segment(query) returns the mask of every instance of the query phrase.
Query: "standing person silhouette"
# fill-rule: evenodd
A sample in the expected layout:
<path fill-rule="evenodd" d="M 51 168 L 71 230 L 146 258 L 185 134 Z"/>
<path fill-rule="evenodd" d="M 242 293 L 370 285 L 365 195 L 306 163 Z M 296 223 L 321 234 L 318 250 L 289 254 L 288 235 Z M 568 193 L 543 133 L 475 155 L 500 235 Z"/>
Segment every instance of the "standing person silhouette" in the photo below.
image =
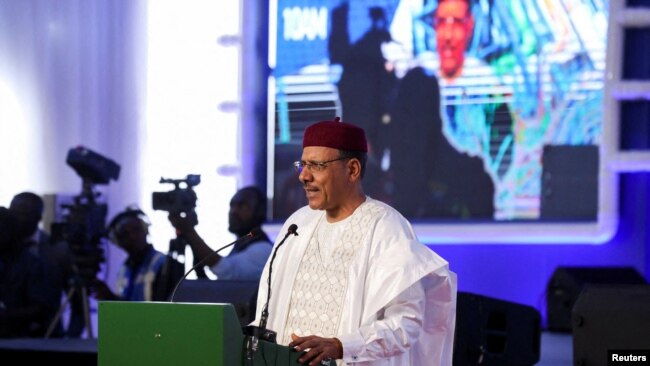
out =
<path fill-rule="evenodd" d="M 12 198 L 9 209 L 17 220 L 17 229 L 22 243 L 32 254 L 41 259 L 45 267 L 49 284 L 60 301 L 61 297 L 68 293 L 74 281 L 74 272 L 73 268 L 74 256 L 67 242 L 62 240 L 53 241 L 47 233 L 39 227 L 44 209 L 43 199 L 38 195 L 32 192 L 25 191 L 17 194 Z M 76 338 L 81 336 L 84 325 L 82 298 L 78 293 L 71 300 L 70 314 L 66 327 L 60 319 L 54 326 L 52 334 L 47 335 L 55 338 L 64 337 Z"/>
<path fill-rule="evenodd" d="M 386 59 L 382 53 L 382 45 L 391 41 L 391 35 L 388 29 L 388 22 L 384 9 L 380 7 L 368 7 L 368 16 L 370 20 L 370 28 L 355 42 L 351 44 L 348 28 L 349 4 L 345 3 L 332 10 L 332 28 L 328 43 L 328 48 L 331 64 L 341 64 L 342 70 L 341 77 L 337 84 L 342 110 L 342 115 L 345 120 L 353 121 L 366 131 L 369 146 L 367 174 L 369 183 L 366 188 L 368 193 L 378 199 L 388 201 L 390 197 L 390 188 L 386 186 L 386 176 L 381 167 L 382 162 L 390 135 L 387 130 L 387 122 L 386 117 L 397 80 L 393 71 L 386 68 Z"/>
<path fill-rule="evenodd" d="M 0 338 L 12 338 L 43 337 L 47 329 L 48 323 L 56 307 L 55 295 L 47 281 L 47 274 L 43 262 L 29 251 L 22 242 L 18 227 L 18 221 L 9 210 L 4 207 L 0 207 Z"/>

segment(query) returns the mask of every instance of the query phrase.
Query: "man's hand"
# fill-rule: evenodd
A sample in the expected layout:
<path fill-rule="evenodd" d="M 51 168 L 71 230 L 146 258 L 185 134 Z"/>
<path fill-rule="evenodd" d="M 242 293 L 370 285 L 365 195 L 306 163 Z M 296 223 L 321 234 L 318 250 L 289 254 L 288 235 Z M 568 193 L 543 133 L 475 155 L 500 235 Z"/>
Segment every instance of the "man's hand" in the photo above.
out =
<path fill-rule="evenodd" d="M 309 363 L 310 366 L 316 366 L 321 364 L 321 361 L 331 359 L 341 359 L 343 356 L 343 348 L 341 342 L 336 338 L 325 338 L 314 336 L 299 337 L 292 333 L 292 342 L 288 345 L 298 351 L 307 351 L 298 361 L 302 363 Z"/>
<path fill-rule="evenodd" d="M 195 211 L 192 211 L 187 213 L 169 213 L 168 218 L 170 222 L 177 230 L 180 234 L 185 235 L 191 233 L 194 229 L 194 228 L 198 223 L 198 218 Z"/>

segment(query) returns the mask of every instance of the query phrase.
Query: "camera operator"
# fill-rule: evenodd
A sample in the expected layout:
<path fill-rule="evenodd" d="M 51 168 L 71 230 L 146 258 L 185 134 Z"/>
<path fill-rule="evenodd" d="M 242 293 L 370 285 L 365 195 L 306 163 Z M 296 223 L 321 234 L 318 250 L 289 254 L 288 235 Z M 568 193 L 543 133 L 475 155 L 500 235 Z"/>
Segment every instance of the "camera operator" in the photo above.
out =
<path fill-rule="evenodd" d="M 149 220 L 141 210 L 133 208 L 127 208 L 112 219 L 108 226 L 109 239 L 129 255 L 119 270 L 114 293 L 106 283 L 100 280 L 95 280 L 92 290 L 98 300 L 149 301 L 166 301 L 173 287 L 169 285 L 174 283 L 181 277 L 172 279 L 168 278 L 168 273 L 182 273 L 182 264 L 173 260 L 166 255 L 156 250 L 148 241 L 148 234 Z M 170 271 L 170 266 L 180 266 L 181 270 Z"/>
<path fill-rule="evenodd" d="M 272 244 L 267 235 L 263 234 L 262 238 L 254 241 L 243 241 L 236 244 L 227 256 L 212 255 L 206 262 L 212 272 L 221 280 L 258 281 L 261 275 L 264 266 L 272 250 Z M 266 197 L 260 189 L 249 185 L 237 191 L 230 201 L 229 220 L 229 231 L 241 238 L 255 229 L 261 229 L 261 225 L 266 219 Z M 213 253 L 213 249 L 208 246 L 195 230 L 198 220 L 194 210 L 184 217 L 178 213 L 170 213 L 168 217 L 180 237 L 184 239 L 192 248 L 195 264 Z"/>
<path fill-rule="evenodd" d="M 55 297 L 54 302 L 58 305 L 62 296 L 67 293 L 73 276 L 73 255 L 66 241 L 60 241 L 51 240 L 50 236 L 39 227 L 44 208 L 44 202 L 40 196 L 31 192 L 22 192 L 15 195 L 11 201 L 9 210 L 15 218 L 20 242 L 35 256 L 43 262 L 47 275 L 48 282 L 51 287 Z M 81 300 L 81 296 L 76 296 L 71 300 L 72 304 L 68 327 L 65 331 L 61 320 L 57 322 L 53 337 L 79 337 L 83 329 L 83 316 Z"/>
<path fill-rule="evenodd" d="M 18 229 L 18 221 L 10 211 L 4 207 L 0 207 L 0 338 L 42 337 L 47 327 L 50 314 L 57 306 L 51 301 L 54 297 L 51 289 L 47 286 L 45 269 L 43 263 L 26 248 L 21 241 Z"/>

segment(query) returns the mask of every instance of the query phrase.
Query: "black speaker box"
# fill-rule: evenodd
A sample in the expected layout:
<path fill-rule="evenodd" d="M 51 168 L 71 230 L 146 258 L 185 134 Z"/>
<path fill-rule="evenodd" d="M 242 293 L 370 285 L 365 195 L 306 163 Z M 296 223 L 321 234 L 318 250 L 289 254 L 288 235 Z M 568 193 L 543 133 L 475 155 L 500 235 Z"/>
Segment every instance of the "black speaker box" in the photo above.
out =
<path fill-rule="evenodd" d="M 585 286 L 591 284 L 646 284 L 645 279 L 632 267 L 558 267 L 553 274 L 548 283 L 546 292 L 547 312 L 547 329 L 559 332 L 569 332 L 572 330 L 571 313 L 573 307 L 580 293 Z"/>
<path fill-rule="evenodd" d="M 453 366 L 478 365 L 519 365 L 524 366 L 533 365 L 539 361 L 540 353 L 541 317 L 537 310 L 529 306 L 464 292 L 459 292 L 457 302 L 456 328 L 453 355 Z"/>
<path fill-rule="evenodd" d="M 573 351 L 574 365 L 585 366 L 608 365 L 608 351 L 620 351 L 624 355 L 634 354 L 633 350 L 650 352 L 650 285 L 590 285 L 585 287 L 577 299 L 573 311 Z M 629 362 L 629 364 L 650 364 L 649 359 L 647 363 L 641 363 Z"/>

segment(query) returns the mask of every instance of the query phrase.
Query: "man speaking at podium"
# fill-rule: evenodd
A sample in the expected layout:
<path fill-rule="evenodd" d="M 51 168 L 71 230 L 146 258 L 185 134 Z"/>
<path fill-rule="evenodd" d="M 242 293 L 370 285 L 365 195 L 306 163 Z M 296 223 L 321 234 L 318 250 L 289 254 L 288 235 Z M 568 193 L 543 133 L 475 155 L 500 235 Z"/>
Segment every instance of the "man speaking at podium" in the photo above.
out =
<path fill-rule="evenodd" d="M 285 223 L 280 234 L 296 232 L 267 264 L 262 275 L 255 323 L 277 332 L 278 343 L 288 345 L 298 351 L 307 351 L 298 361 L 314 365 L 326 364 L 333 359 L 339 365 L 404 365 L 420 366 L 451 365 L 454 333 L 456 300 L 456 275 L 449 270 L 447 261 L 419 242 L 409 222 L 397 211 L 388 205 L 365 195 L 362 185 L 368 147 L 363 129 L 349 123 L 337 120 L 318 122 L 308 127 L 304 133 L 302 159 L 294 163 L 309 204 L 295 212 Z M 268 319 L 262 319 L 265 306 L 268 311 Z M 271 283 L 267 281 L 271 267 Z M 268 297 L 267 283 L 272 292 Z"/>

